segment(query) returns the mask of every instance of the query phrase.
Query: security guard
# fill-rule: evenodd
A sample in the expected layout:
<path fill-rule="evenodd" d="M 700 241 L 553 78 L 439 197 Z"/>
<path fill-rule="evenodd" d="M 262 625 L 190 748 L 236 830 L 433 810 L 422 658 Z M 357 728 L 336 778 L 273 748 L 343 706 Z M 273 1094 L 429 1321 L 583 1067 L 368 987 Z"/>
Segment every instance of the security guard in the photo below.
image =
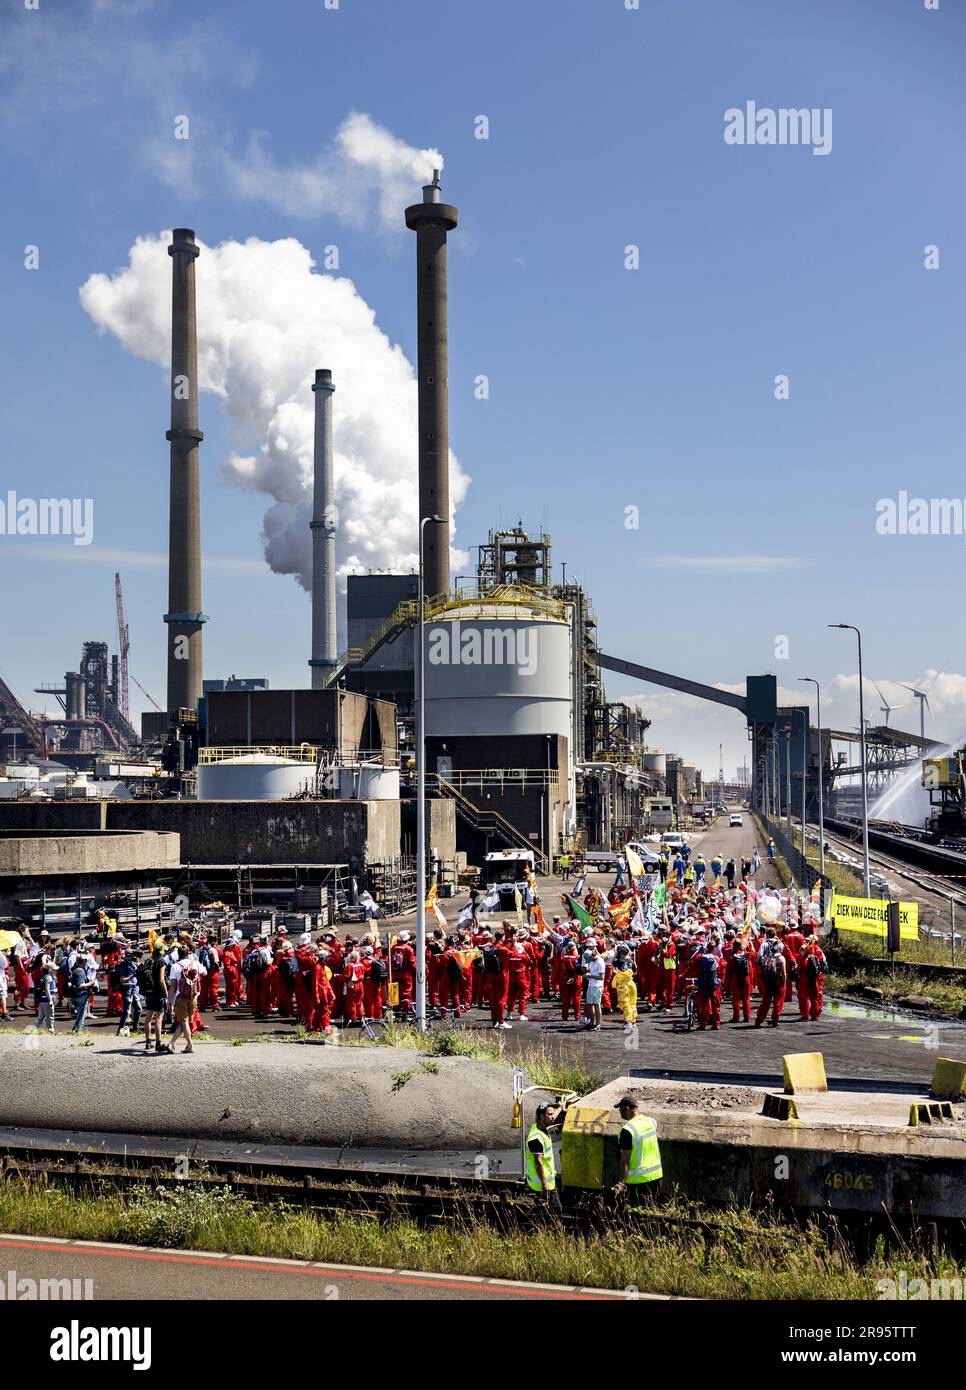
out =
<path fill-rule="evenodd" d="M 534 1123 L 527 1136 L 525 1155 L 525 1171 L 527 1186 L 533 1193 L 541 1193 L 551 1209 L 558 1212 L 563 1209 L 556 1183 L 556 1171 L 552 1140 L 548 1132 L 559 1113 L 557 1105 L 553 1102 L 545 1102 L 537 1107 Z"/>
<path fill-rule="evenodd" d="M 623 1123 L 618 1138 L 620 1153 L 620 1178 L 613 1189 L 616 1194 L 626 1194 L 629 1200 L 635 1203 L 654 1201 L 659 1194 L 663 1173 L 657 1134 L 657 1125 L 653 1118 L 638 1114 L 637 1100 L 626 1094 L 616 1105 Z"/>

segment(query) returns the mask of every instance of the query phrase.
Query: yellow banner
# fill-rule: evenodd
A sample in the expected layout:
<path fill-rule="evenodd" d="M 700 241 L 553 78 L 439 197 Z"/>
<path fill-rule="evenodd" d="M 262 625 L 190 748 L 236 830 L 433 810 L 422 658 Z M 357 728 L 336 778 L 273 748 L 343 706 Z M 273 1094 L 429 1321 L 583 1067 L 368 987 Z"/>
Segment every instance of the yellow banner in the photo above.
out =
<path fill-rule="evenodd" d="M 833 918 L 835 929 L 885 936 L 887 929 L 887 912 L 888 904 L 886 900 L 845 897 L 835 893 L 833 901 Z M 919 925 L 919 902 L 900 902 L 900 940 L 917 940 Z"/>

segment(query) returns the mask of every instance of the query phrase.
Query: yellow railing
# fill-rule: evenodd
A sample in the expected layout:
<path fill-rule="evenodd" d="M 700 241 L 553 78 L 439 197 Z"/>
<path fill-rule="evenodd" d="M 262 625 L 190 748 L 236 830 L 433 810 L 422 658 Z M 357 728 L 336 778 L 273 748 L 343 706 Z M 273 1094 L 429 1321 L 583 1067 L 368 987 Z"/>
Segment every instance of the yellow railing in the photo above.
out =
<path fill-rule="evenodd" d="M 275 745 L 236 745 L 202 746 L 198 751 L 198 765 L 208 765 L 234 758 L 262 755 L 311 763 L 317 763 L 323 750 L 306 743 L 297 746 Z"/>

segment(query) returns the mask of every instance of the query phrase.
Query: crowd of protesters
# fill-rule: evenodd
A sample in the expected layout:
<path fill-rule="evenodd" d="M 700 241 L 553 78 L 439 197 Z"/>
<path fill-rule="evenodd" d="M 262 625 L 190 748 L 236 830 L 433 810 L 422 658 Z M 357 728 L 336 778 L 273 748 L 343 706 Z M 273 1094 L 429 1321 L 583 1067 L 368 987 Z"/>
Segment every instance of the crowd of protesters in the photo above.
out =
<path fill-rule="evenodd" d="M 433 1014 L 506 1028 L 530 1022 L 535 1007 L 541 1020 L 597 1031 L 608 1014 L 632 1031 L 641 1012 L 669 1012 L 692 995 L 699 1028 L 719 1029 L 723 1002 L 731 1002 L 731 1022 L 777 1025 L 794 989 L 801 1019 L 816 1020 L 822 1015 L 825 960 L 817 933 L 819 909 L 815 898 L 754 884 L 762 860 L 757 852 L 739 867 L 716 856 L 708 863 L 685 846 L 672 855 L 663 849 L 655 873 L 642 875 L 621 859 L 614 885 L 606 894 L 580 878 L 547 921 L 535 879 L 516 895 L 516 921 L 495 921 L 497 899 L 474 891 L 455 924 L 447 924 L 431 893 L 425 964 L 427 1003 Z M 289 934 L 285 926 L 245 940 L 238 929 L 219 945 L 212 934 L 184 929 L 129 942 L 103 911 L 91 934 L 54 941 L 45 930 L 35 940 L 24 925 L 14 945 L 0 952 L 0 1018 L 18 1010 L 33 1012 L 38 1031 L 54 1031 L 58 1007 L 67 1011 L 73 1033 L 84 1031 L 100 982 L 105 996 L 104 1011 L 122 1037 L 143 1032 L 145 1047 L 167 1053 L 181 1037 L 188 1052 L 206 1014 L 247 1008 L 256 1020 L 288 1018 L 312 1034 L 331 1035 L 335 1026 L 367 1026 L 414 1013 L 417 963 L 412 932 L 389 932 L 372 921 L 364 933 Z"/>

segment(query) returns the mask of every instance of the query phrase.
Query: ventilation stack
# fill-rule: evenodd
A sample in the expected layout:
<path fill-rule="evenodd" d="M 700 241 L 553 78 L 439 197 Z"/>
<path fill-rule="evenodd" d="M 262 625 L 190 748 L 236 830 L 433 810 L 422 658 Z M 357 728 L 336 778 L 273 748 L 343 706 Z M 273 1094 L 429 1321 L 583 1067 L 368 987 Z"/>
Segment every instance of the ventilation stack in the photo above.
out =
<path fill-rule="evenodd" d="M 332 396 L 335 390 L 329 369 L 316 370 L 314 386 L 315 410 L 313 512 L 310 525 L 312 534 L 312 655 L 309 663 L 312 670 L 312 689 L 322 689 L 327 685 L 331 671 L 337 661 L 336 599 L 335 579 L 336 513 L 334 498 L 332 429 Z"/>

